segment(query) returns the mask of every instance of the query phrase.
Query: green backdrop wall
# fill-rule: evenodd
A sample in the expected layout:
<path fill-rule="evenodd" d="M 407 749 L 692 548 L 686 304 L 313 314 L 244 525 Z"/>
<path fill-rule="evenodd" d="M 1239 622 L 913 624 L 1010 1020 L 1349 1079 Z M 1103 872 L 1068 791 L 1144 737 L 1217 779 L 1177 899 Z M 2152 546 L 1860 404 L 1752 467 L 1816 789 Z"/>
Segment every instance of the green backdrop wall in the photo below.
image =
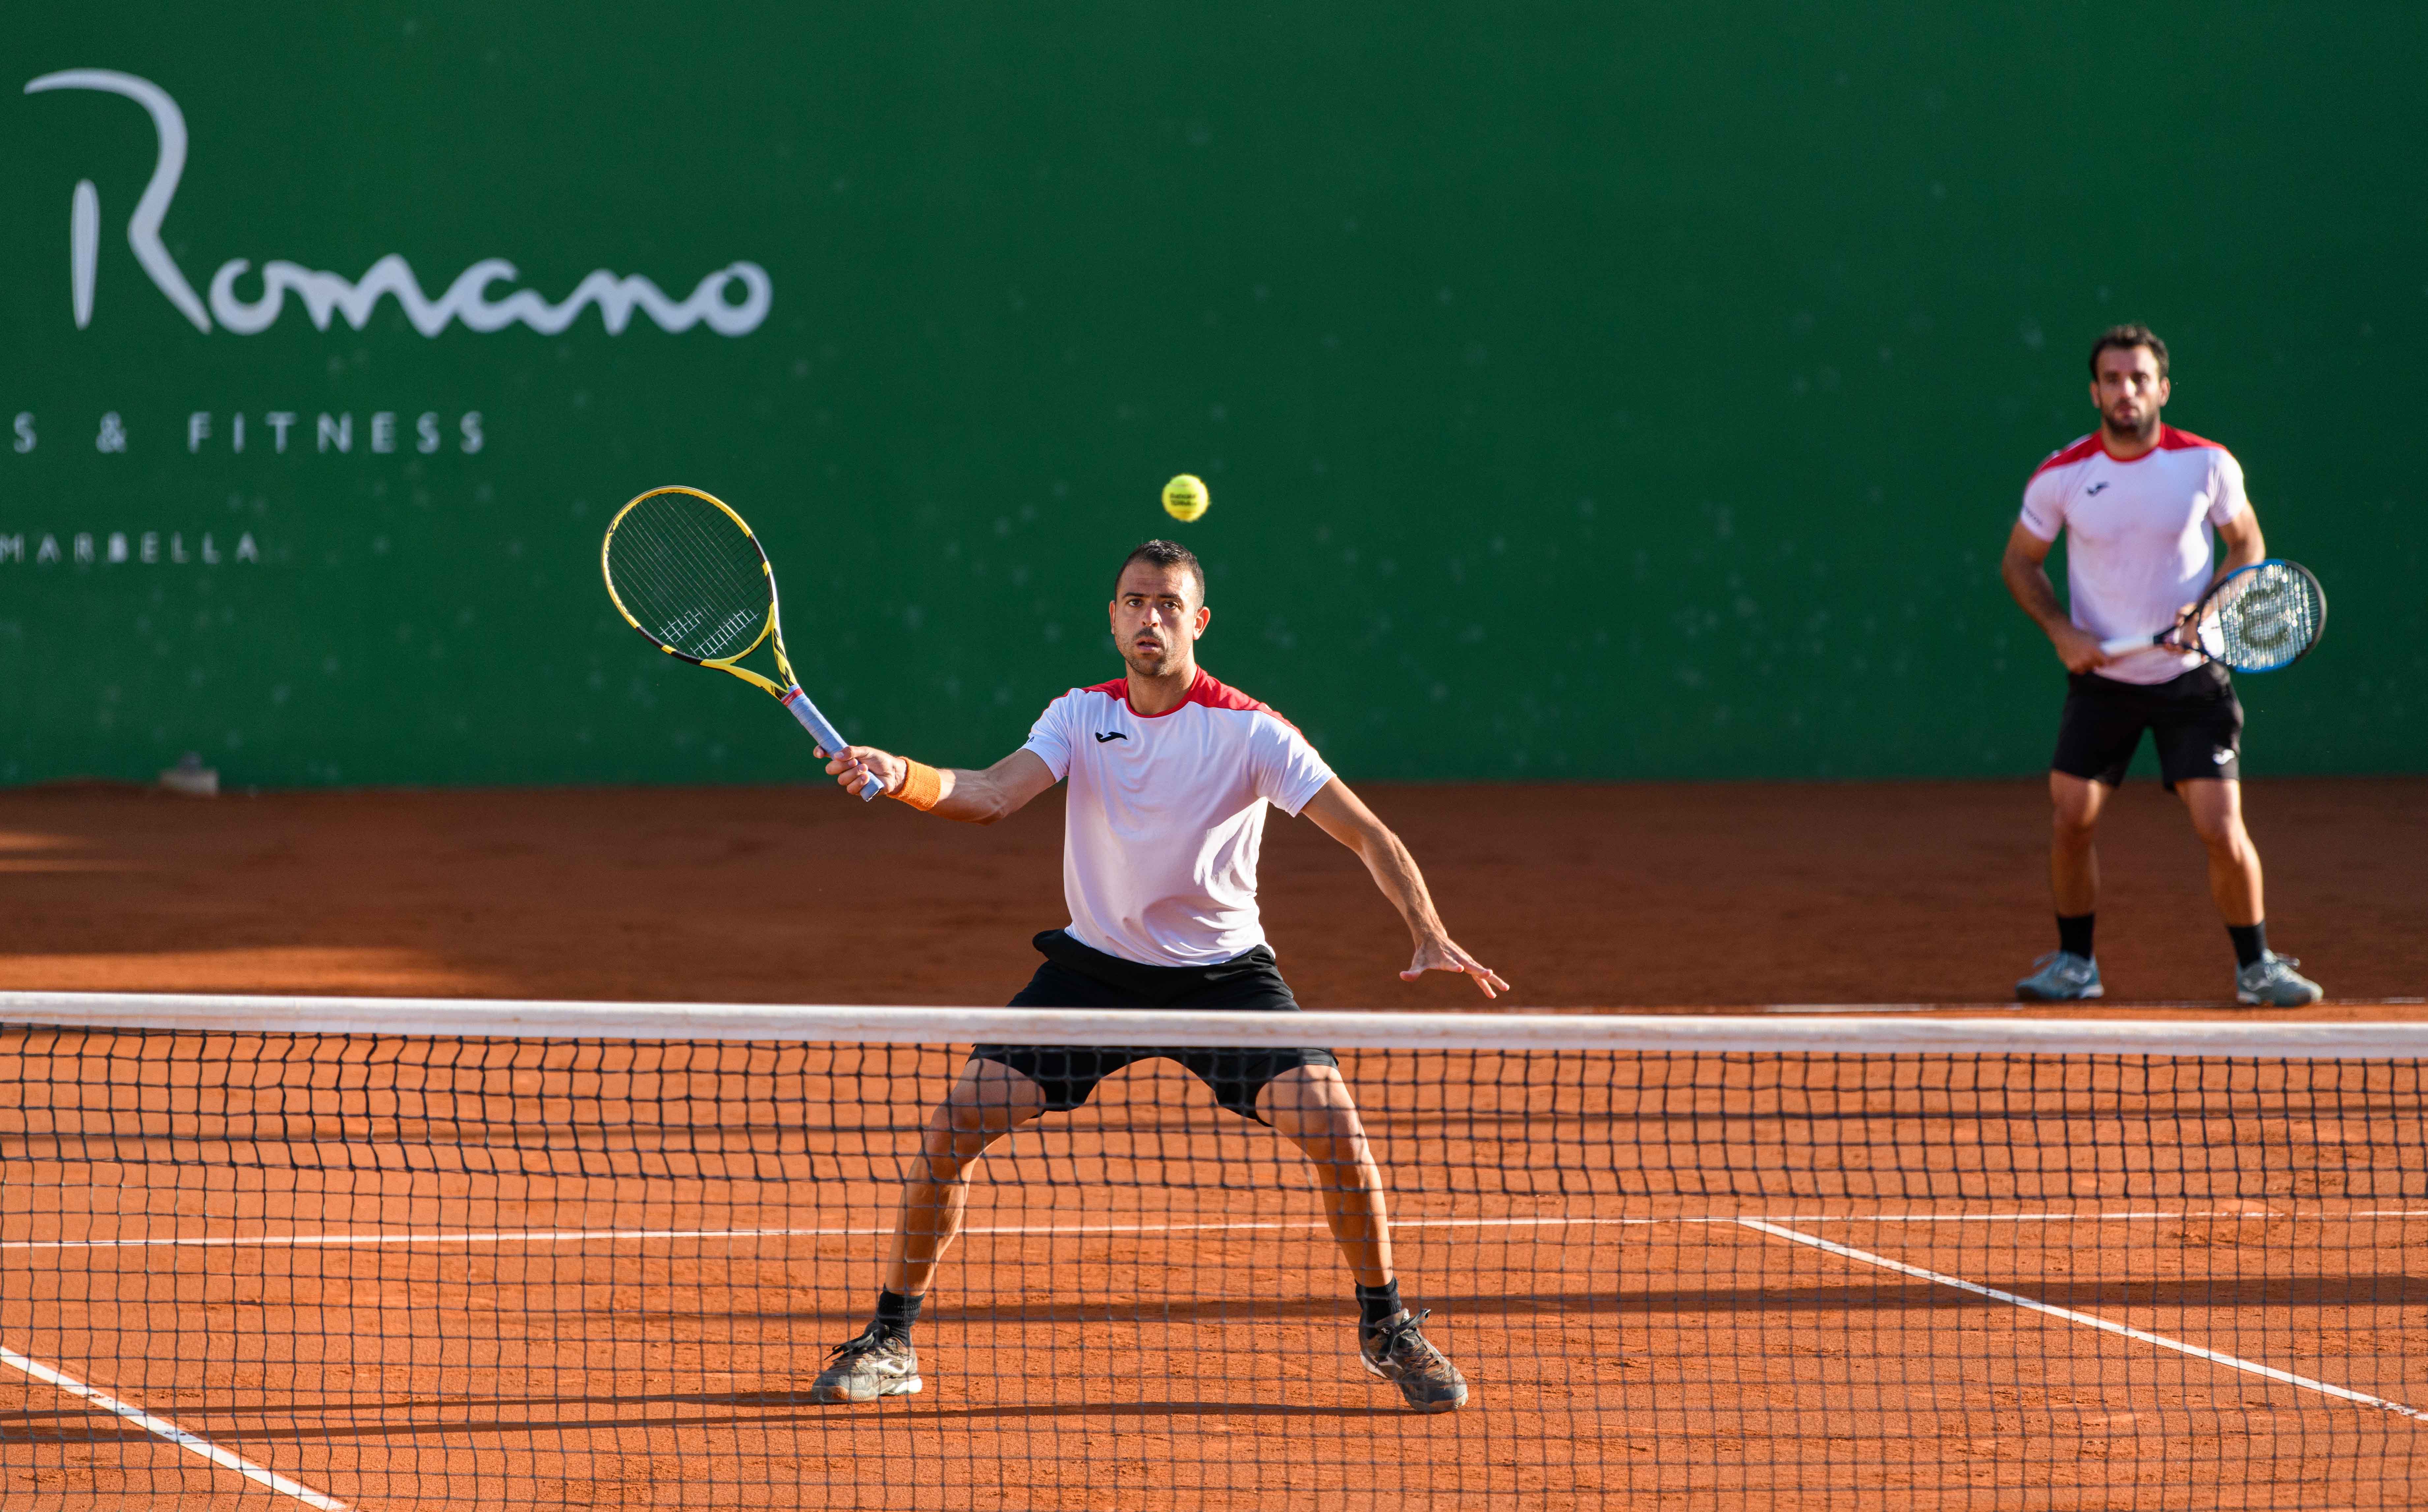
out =
<path fill-rule="evenodd" d="M 2239 452 L 2274 548 L 2317 568 L 2336 605 L 2330 639 L 2298 670 L 2246 682 L 2254 773 L 2421 769 L 2428 762 L 2418 416 L 2428 302 L 2427 12 L 2416 6 L 1817 5 L 591 4 L 57 8 L 11 17 L 0 121 L 0 781 L 148 774 L 190 748 L 239 784 L 764 780 L 805 770 L 800 732 L 760 694 L 659 658 L 610 616 L 595 567 L 600 527 L 630 494 L 678 480 L 722 493 L 759 526 L 779 569 L 806 682 L 851 733 L 947 762 L 992 760 L 1058 690 L 1113 673 L 1101 618 L 1111 563 L 1146 534 L 1178 534 L 1212 568 L 1211 669 L 1291 714 L 1354 776 L 1462 779 L 1993 774 L 2043 764 L 2062 676 L 1993 571 L 2024 477 L 2090 422 L 2082 349 L 2107 322 L 2147 318 L 2176 348 L 2175 420 Z M 1174 528 L 1155 495 L 1180 469 L 1209 480 L 1213 512 Z M 168 200 L 157 103 L 91 69 L 146 81 L 182 122 L 187 152 Z M 602 269 L 612 296 L 624 328 L 566 301 Z"/>

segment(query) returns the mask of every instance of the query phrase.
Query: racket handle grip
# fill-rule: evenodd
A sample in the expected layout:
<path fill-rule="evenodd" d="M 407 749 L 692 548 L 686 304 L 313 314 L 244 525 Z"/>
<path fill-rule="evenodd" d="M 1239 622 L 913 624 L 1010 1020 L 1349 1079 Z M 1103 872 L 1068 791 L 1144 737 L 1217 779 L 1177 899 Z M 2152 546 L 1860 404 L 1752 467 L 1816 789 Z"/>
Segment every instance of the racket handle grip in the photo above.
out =
<path fill-rule="evenodd" d="M 2146 635 L 2127 635 L 2108 639 L 2102 642 L 2100 648 L 2103 652 L 2111 656 L 2122 655 L 2157 643 L 2157 637 Z"/>
<path fill-rule="evenodd" d="M 830 756 L 841 753 L 847 744 L 805 692 L 796 684 L 780 696 L 783 705 L 812 736 L 821 749 Z M 862 784 L 858 795 L 864 801 L 873 801 L 881 785 L 873 779 Z"/>

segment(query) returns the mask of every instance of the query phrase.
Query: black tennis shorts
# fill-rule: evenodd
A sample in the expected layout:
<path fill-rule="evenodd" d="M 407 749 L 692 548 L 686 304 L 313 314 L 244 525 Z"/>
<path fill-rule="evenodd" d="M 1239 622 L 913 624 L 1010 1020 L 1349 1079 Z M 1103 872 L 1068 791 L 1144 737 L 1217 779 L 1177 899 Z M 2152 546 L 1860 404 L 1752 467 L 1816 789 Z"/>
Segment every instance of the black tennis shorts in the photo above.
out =
<path fill-rule="evenodd" d="M 1043 1008 L 1154 1009 L 1296 1012 L 1298 1006 L 1269 947 L 1262 946 L 1224 963 L 1201 967 L 1163 967 L 1141 964 L 1099 952 L 1058 929 L 1038 933 L 1033 943 L 1046 960 L 1009 1006 Z M 1038 1083 L 1044 1093 L 1046 1111 L 1070 1111 L 1085 1103 L 1104 1077 L 1138 1060 L 1161 1058 L 1174 1060 L 1207 1085 L 1221 1106 L 1259 1123 L 1265 1122 L 1255 1109 L 1256 1095 L 1276 1076 L 1298 1066 L 1337 1066 L 1333 1053 L 1321 1048 L 1096 1047 L 984 1044 L 975 1047 L 971 1058 L 1001 1063 Z"/>
<path fill-rule="evenodd" d="M 2114 787 L 2121 785 L 2145 729 L 2154 736 L 2165 787 L 2172 792 L 2179 781 L 2213 778 L 2239 781 L 2239 752 L 2244 715 L 2226 670 L 2215 663 L 2207 663 L 2166 682 L 2147 685 L 2127 683 L 2092 674 L 2072 674 L 2052 766 L 2057 771 Z"/>

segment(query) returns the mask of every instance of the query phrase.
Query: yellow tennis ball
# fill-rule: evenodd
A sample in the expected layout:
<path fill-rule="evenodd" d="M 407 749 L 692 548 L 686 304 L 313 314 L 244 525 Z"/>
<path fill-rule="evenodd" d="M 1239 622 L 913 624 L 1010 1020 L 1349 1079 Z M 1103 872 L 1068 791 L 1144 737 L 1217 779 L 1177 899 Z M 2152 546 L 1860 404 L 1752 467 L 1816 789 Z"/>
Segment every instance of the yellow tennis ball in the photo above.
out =
<path fill-rule="evenodd" d="M 1194 475 L 1181 474 L 1172 479 L 1162 489 L 1162 502 L 1164 510 L 1174 518 L 1186 522 L 1196 520 L 1206 513 L 1210 503 L 1210 496 L 1206 485 Z"/>

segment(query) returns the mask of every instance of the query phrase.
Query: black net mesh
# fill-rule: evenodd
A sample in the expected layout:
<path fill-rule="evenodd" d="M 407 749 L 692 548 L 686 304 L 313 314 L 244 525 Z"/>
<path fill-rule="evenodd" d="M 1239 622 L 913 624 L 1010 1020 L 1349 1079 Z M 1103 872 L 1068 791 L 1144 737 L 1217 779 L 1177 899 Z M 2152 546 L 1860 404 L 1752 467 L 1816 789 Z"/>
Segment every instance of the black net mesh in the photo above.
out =
<path fill-rule="evenodd" d="M 867 1322 L 927 1113 L 954 1081 L 963 1049 L 888 1044 L 625 1042 L 9 1029 L 0 1035 L 0 1492 L 8 1506 L 718 1506 L 1120 1508 L 1322 1506 L 2305 1507 L 2410 1505 L 2428 1473 L 2418 1408 L 2428 1405 L 2428 1170 L 2420 1061 L 2026 1054 L 1747 1054 L 1394 1048 L 1340 1052 L 1388 1192 L 1399 1286 L 1472 1389 L 1463 1411 L 1420 1417 L 1360 1367 L 1352 1283 L 1326 1226 L 1318 1166 L 1166 1059 L 1112 1073 L 1087 1105 L 1012 1132 L 975 1165 L 965 1222 L 913 1332 L 925 1389 L 855 1407 L 810 1400 L 827 1354 Z"/>

